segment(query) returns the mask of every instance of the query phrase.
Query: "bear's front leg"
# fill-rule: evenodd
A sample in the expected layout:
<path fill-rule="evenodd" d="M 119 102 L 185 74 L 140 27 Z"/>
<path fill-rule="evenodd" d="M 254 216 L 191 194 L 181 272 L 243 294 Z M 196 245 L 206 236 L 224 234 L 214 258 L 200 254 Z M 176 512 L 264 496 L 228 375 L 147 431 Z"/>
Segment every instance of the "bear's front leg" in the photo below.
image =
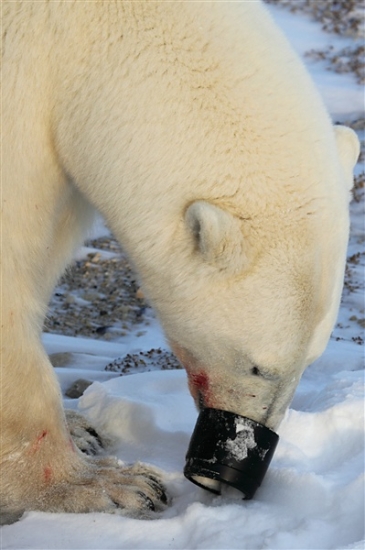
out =
<path fill-rule="evenodd" d="M 1 475 L 0 480 L 1 502 L 0 512 L 2 524 L 16 521 L 25 510 L 38 510 L 52 512 L 110 512 L 140 518 L 150 518 L 155 511 L 162 510 L 167 500 L 158 472 L 143 465 L 129 467 L 121 466 L 115 458 L 89 458 L 82 454 L 73 443 L 63 414 L 61 397 L 55 376 L 41 345 L 31 347 L 30 343 L 27 349 L 33 351 L 32 359 L 28 358 L 23 380 L 14 380 L 9 358 L 3 353 L 2 376 L 2 386 L 3 398 L 1 404 Z"/>

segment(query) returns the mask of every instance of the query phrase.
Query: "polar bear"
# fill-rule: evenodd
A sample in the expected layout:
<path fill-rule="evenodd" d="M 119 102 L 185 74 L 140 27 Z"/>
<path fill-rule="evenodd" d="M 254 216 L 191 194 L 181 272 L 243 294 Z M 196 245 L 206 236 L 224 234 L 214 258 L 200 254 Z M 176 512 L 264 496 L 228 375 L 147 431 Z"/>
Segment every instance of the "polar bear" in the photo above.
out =
<path fill-rule="evenodd" d="M 2 102 L 2 224 L 1 503 L 2 521 L 10 521 L 26 510 L 77 512 L 102 511 L 145 517 L 162 508 L 166 499 L 157 473 L 142 466 L 122 467 L 112 458 L 85 458 L 70 439 L 57 380 L 40 340 L 43 320 L 53 287 L 92 222 L 95 210 L 101 212 L 129 255 L 179 360 L 187 370 L 190 390 L 198 406 L 220 408 L 241 414 L 275 429 L 287 408 L 304 368 L 323 352 L 336 317 L 342 288 L 349 223 L 348 199 L 359 146 L 355 133 L 344 127 L 333 127 L 309 76 L 261 3 L 182 2 L 66 1 L 3 1 Z"/>

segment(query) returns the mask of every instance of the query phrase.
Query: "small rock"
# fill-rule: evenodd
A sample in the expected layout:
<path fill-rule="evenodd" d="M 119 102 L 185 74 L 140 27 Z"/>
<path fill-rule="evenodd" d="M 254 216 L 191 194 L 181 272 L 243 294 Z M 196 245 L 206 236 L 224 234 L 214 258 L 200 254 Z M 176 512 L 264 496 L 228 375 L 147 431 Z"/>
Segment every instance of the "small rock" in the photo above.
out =
<path fill-rule="evenodd" d="M 82 396 L 85 391 L 92 383 L 93 382 L 85 379 L 78 379 L 73 383 L 65 393 L 65 396 L 74 399 L 76 399 Z"/>
<path fill-rule="evenodd" d="M 136 293 L 136 295 L 135 293 L 136 298 L 141 300 L 145 298 L 145 296 L 141 288 L 139 288 Z"/>
<path fill-rule="evenodd" d="M 65 295 L 65 302 L 68 304 L 74 304 L 76 300 L 75 301 L 75 297 L 72 294 L 68 293 L 66 294 Z"/>
<path fill-rule="evenodd" d="M 59 353 L 54 353 L 49 355 L 49 358 L 54 368 L 55 367 L 63 367 L 68 366 L 71 362 L 71 361 L 73 354 L 70 352 L 57 352 Z"/>
<path fill-rule="evenodd" d="M 105 335 L 108 330 L 108 329 L 112 328 L 109 326 L 100 326 L 96 328 L 95 332 L 99 335 Z"/>

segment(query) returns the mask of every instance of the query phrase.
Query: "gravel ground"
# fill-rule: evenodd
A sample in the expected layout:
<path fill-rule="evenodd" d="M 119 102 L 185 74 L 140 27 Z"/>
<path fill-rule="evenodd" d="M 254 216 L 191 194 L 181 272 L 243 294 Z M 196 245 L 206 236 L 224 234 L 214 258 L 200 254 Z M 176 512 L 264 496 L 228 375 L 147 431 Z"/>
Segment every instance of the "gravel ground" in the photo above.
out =
<path fill-rule="evenodd" d="M 116 240 L 111 236 L 90 241 L 85 244 L 91 249 L 86 260 L 78 260 L 68 271 L 54 291 L 44 329 L 48 332 L 74 336 L 80 335 L 105 340 L 119 339 L 140 326 L 142 336 L 144 327 L 153 315 L 153 311 L 145 300 L 139 288 L 137 279 L 125 255 Z M 364 0 L 266 0 L 267 3 L 280 4 L 293 11 L 303 11 L 321 22 L 326 30 L 343 35 L 350 35 L 359 39 L 364 38 Z M 353 72 L 359 82 L 364 80 L 364 42 L 345 52 L 310 52 L 309 55 L 328 60 L 330 68 L 339 72 Z M 146 357 L 139 356 L 126 358 L 108 366 L 109 370 L 127 374 L 131 368 L 143 367 Z M 365 176 L 363 172 L 356 179 L 353 193 L 354 201 L 358 202 L 364 198 Z M 365 129 L 365 118 L 345 122 L 359 132 Z M 345 288 L 351 289 L 351 265 L 356 259 L 350 258 L 346 275 Z M 152 350 L 147 362 L 161 362 L 161 356 L 156 350 Z M 173 357 L 166 356 L 166 351 L 163 355 L 167 369 L 177 365 Z"/>
<path fill-rule="evenodd" d="M 152 349 L 146 352 L 141 352 L 134 354 L 128 354 L 122 358 L 118 358 L 108 364 L 105 368 L 106 371 L 124 374 L 130 374 L 131 370 L 134 373 L 149 372 L 151 366 L 163 370 L 181 369 L 182 368 L 180 364 L 172 353 L 161 349 L 160 347 L 156 349 Z"/>
<path fill-rule="evenodd" d="M 87 256 L 87 260 L 78 260 L 71 266 L 61 280 L 52 297 L 47 317 L 45 323 L 44 331 L 72 336 L 83 336 L 92 337 L 97 339 L 110 340 L 125 336 L 133 328 L 140 326 L 142 335 L 144 326 L 149 323 L 149 318 L 154 315 L 138 286 L 137 279 L 124 253 L 116 240 L 111 236 L 88 241 L 85 245 L 92 250 Z"/>
<path fill-rule="evenodd" d="M 307 53 L 310 58 L 321 60 L 326 60 L 329 65 L 329 69 L 339 73 L 352 73 L 355 77 L 358 83 L 365 83 L 365 60 L 364 62 L 365 50 L 364 42 L 365 34 L 365 9 L 364 0 L 264 0 L 267 4 L 281 5 L 293 12 L 303 12 L 322 23 L 322 27 L 325 31 L 338 34 L 342 36 L 350 36 L 356 39 L 357 43 L 353 46 L 344 48 L 338 50 L 332 47 L 322 50 L 312 50 Z"/>
<path fill-rule="evenodd" d="M 293 12 L 302 12 L 308 14 L 316 20 L 322 23 L 322 26 L 325 31 L 335 33 L 344 36 L 351 36 L 357 38 L 365 38 L 365 23 L 364 0 L 264 0 L 267 4 L 280 5 L 288 9 Z"/>

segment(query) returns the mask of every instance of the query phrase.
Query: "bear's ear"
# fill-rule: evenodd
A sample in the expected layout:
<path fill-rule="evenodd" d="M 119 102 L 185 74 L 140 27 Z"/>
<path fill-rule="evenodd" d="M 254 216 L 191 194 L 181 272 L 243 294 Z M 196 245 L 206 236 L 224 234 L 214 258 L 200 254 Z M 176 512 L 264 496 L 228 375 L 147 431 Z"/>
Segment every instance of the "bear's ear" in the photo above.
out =
<path fill-rule="evenodd" d="M 346 175 L 349 175 L 349 185 L 351 190 L 353 183 L 352 171 L 358 159 L 360 151 L 360 145 L 359 140 L 355 132 L 351 129 L 345 126 L 339 125 L 335 125 L 334 127 L 337 145 L 342 165 Z"/>
<path fill-rule="evenodd" d="M 247 259 L 244 249 L 243 237 L 239 219 L 219 207 L 205 201 L 196 201 L 189 206 L 185 215 L 185 220 L 188 228 L 194 240 L 196 250 L 201 254 L 203 260 L 220 268 L 236 273 L 242 270 L 247 264 Z"/>

